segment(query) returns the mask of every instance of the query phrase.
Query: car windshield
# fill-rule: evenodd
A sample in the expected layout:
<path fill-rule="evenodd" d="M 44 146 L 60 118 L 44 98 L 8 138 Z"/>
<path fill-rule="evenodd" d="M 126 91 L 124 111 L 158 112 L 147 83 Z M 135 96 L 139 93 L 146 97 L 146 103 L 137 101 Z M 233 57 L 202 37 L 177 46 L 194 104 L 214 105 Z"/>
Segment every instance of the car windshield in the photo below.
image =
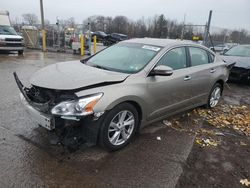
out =
<path fill-rule="evenodd" d="M 9 26 L 0 26 L 0 35 L 17 35 L 16 31 L 11 27 Z"/>
<path fill-rule="evenodd" d="M 224 55 L 233 56 L 239 56 L 246 57 L 250 57 L 250 46 L 236 46 L 232 48 L 227 51 Z"/>
<path fill-rule="evenodd" d="M 125 35 L 120 35 L 120 38 L 124 40 L 126 40 L 128 37 Z"/>
<path fill-rule="evenodd" d="M 88 65 L 113 71 L 127 73 L 134 73 L 138 72 L 144 68 L 160 50 L 161 48 L 159 47 L 147 45 L 131 43 L 119 43 L 106 49 L 97 54 L 88 60 L 86 63 Z"/>

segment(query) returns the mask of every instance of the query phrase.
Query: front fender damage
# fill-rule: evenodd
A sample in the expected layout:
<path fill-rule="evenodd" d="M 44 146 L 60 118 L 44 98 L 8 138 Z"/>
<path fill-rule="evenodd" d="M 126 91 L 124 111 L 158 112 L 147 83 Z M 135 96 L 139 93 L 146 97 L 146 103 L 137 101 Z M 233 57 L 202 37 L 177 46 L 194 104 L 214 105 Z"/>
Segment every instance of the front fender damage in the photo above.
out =
<path fill-rule="evenodd" d="M 49 89 L 33 86 L 29 87 L 25 87 L 20 80 L 15 71 L 13 74 L 18 87 L 26 103 L 22 103 L 34 109 L 39 113 L 35 114 L 47 114 L 51 119 L 54 124 L 52 130 L 45 126 L 41 126 L 47 129 L 50 142 L 52 144 L 65 146 L 72 151 L 77 149 L 84 143 L 89 146 L 97 144 L 98 138 L 99 128 L 104 119 L 105 113 L 98 113 L 86 116 L 81 117 L 77 119 L 71 118 L 63 118 L 60 116 L 55 116 L 50 113 L 51 109 L 57 104 L 61 101 L 79 99 L 74 93 L 74 91 L 62 91 Z M 31 113 L 28 114 L 31 115 Z"/>

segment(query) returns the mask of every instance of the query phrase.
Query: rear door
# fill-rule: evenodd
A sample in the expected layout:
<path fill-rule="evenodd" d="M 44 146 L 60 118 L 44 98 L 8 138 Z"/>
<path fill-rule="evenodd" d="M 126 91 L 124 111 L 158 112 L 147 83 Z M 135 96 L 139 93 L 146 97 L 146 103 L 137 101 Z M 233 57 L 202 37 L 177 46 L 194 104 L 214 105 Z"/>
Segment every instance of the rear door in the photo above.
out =
<path fill-rule="evenodd" d="M 149 106 L 150 111 L 149 116 L 149 120 L 157 118 L 167 114 L 173 113 L 182 109 L 186 108 L 189 104 L 188 100 L 191 96 L 191 89 L 190 80 L 187 74 L 189 68 L 188 66 L 186 48 L 184 47 L 178 47 L 173 49 L 172 49 L 165 54 L 158 62 L 156 66 L 161 65 L 165 65 L 173 68 L 173 74 L 170 76 L 151 76 L 147 77 L 147 90 L 150 97 Z"/>
<path fill-rule="evenodd" d="M 188 49 L 189 58 L 190 62 L 190 70 L 189 75 L 191 78 L 192 97 L 190 101 L 193 105 L 202 104 L 200 103 L 205 103 L 208 96 L 213 85 L 212 74 L 216 73 L 216 64 L 213 63 L 213 59 L 205 49 L 197 47 L 193 47 L 189 46 Z"/>

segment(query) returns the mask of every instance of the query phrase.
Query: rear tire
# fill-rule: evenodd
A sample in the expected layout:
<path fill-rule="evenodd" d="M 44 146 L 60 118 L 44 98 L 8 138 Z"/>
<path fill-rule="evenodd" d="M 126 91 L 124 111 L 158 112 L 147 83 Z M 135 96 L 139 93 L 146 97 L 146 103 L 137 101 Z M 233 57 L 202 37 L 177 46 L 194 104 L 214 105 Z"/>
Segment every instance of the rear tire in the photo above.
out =
<path fill-rule="evenodd" d="M 123 103 L 121 104 L 120 104 L 115 107 L 110 111 L 108 113 L 104 120 L 103 124 L 101 126 L 99 134 L 99 144 L 105 149 L 109 151 L 113 151 L 118 150 L 124 147 L 131 142 L 131 141 L 134 136 L 138 126 L 139 122 L 138 112 L 134 106 L 128 103 Z"/>
<path fill-rule="evenodd" d="M 212 108 L 216 106 L 217 106 L 222 95 L 222 92 L 223 88 L 221 84 L 217 83 L 212 87 L 212 88 L 209 95 L 206 106 L 206 108 Z"/>

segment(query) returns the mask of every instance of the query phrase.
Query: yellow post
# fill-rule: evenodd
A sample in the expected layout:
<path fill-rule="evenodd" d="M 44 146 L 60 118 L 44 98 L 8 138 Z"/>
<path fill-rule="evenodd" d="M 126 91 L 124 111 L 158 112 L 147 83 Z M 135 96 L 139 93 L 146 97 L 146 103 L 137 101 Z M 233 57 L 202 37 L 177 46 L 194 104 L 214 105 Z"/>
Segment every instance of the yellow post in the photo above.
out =
<path fill-rule="evenodd" d="M 96 52 L 96 48 L 97 42 L 97 38 L 98 37 L 94 36 L 94 55 Z"/>
<path fill-rule="evenodd" d="M 80 55 L 83 56 L 84 54 L 84 36 L 85 35 L 81 34 L 80 39 Z"/>
<path fill-rule="evenodd" d="M 46 32 L 43 28 L 42 33 L 42 48 L 43 52 L 46 52 Z"/>

